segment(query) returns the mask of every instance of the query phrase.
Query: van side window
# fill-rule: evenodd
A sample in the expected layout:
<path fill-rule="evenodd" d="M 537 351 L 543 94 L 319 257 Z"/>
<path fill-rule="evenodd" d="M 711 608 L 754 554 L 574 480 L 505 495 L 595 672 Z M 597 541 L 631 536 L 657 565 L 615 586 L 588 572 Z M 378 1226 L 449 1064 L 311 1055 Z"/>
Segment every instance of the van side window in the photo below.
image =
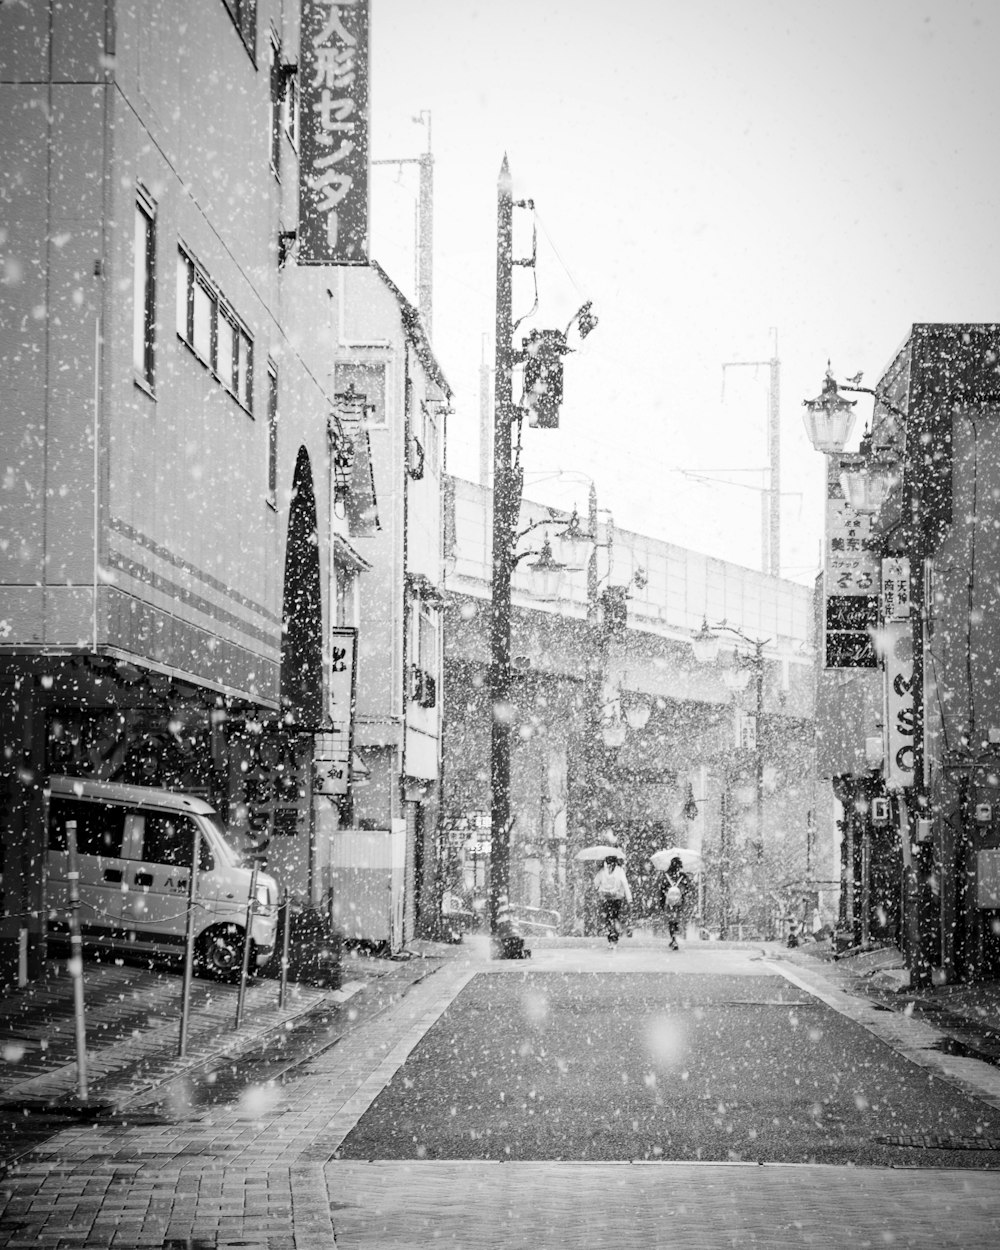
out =
<path fill-rule="evenodd" d="M 67 848 L 65 826 L 68 821 L 75 820 L 77 825 L 77 846 L 79 854 L 112 858 L 120 858 L 122 854 L 125 822 L 125 808 L 58 797 L 50 799 L 49 815 L 48 845 L 51 850 L 65 852 Z"/>
<path fill-rule="evenodd" d="M 162 813 L 143 812 L 144 830 L 142 856 L 144 862 L 183 867 L 190 866 L 192 839 L 197 827 L 190 817 L 182 815 L 173 816 Z M 204 838 L 199 834 L 199 871 L 210 871 L 214 865 Z"/>

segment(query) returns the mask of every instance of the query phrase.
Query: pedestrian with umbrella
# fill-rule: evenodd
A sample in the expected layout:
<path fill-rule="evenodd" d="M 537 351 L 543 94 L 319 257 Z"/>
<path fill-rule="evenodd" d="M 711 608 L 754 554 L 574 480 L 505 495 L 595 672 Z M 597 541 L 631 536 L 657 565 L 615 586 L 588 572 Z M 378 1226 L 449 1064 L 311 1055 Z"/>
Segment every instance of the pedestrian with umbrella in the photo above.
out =
<path fill-rule="evenodd" d="M 606 856 L 603 865 L 594 878 L 594 885 L 597 890 L 601 910 L 601 914 L 610 948 L 615 949 L 624 925 L 622 915 L 624 907 L 632 902 L 632 893 L 624 868 L 623 858 L 619 851 Z"/>

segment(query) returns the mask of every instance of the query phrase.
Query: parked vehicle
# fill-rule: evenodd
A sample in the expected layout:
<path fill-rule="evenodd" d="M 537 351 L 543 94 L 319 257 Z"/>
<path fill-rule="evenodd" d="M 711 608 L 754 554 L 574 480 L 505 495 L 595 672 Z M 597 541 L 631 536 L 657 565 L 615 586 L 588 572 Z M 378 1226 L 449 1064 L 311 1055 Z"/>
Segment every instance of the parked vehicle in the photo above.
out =
<path fill-rule="evenodd" d="M 199 849 L 195 910 L 196 968 L 203 975 L 222 979 L 237 975 L 241 969 L 254 850 L 251 841 L 226 828 L 212 806 L 189 794 L 73 777 L 52 776 L 48 786 L 48 931 L 51 939 L 65 935 L 68 897 L 67 821 L 76 821 L 81 931 L 85 946 L 134 955 L 184 957 L 189 885 L 195 835 Z M 278 885 L 272 876 L 259 871 L 250 930 L 250 969 L 263 965 L 274 950 L 277 923 Z"/>

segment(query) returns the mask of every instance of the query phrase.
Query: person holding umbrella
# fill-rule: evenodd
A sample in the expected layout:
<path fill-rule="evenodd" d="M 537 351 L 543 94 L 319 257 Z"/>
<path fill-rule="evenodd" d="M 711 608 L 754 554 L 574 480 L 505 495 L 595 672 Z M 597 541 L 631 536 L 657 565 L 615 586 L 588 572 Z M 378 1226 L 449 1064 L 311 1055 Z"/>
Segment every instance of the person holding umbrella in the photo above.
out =
<path fill-rule="evenodd" d="M 684 897 L 683 884 L 683 866 L 680 857 L 674 857 L 670 862 L 661 882 L 661 903 L 667 923 L 669 934 L 669 949 L 678 950 L 677 934 L 679 930 Z"/>
<path fill-rule="evenodd" d="M 622 930 L 622 913 L 624 906 L 632 902 L 632 893 L 625 872 L 620 853 L 606 855 L 603 865 L 594 878 L 594 884 L 598 893 L 602 917 L 606 931 L 610 949 L 615 949 Z"/>

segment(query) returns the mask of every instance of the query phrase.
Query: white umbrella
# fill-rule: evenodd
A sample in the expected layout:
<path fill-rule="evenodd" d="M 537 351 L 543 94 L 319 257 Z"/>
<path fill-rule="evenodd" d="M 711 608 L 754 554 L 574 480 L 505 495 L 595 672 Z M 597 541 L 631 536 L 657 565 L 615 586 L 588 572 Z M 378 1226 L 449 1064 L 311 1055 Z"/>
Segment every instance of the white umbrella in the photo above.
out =
<path fill-rule="evenodd" d="M 578 861 L 602 861 L 609 857 L 614 857 L 624 862 L 625 854 L 621 848 L 613 845 L 595 845 L 584 848 L 577 852 L 574 858 Z"/>
<path fill-rule="evenodd" d="M 670 847 L 653 852 L 649 860 L 657 870 L 666 871 L 675 858 L 680 859 L 683 871 L 696 872 L 701 868 L 702 857 L 700 852 L 688 848 L 678 847 Z"/>

